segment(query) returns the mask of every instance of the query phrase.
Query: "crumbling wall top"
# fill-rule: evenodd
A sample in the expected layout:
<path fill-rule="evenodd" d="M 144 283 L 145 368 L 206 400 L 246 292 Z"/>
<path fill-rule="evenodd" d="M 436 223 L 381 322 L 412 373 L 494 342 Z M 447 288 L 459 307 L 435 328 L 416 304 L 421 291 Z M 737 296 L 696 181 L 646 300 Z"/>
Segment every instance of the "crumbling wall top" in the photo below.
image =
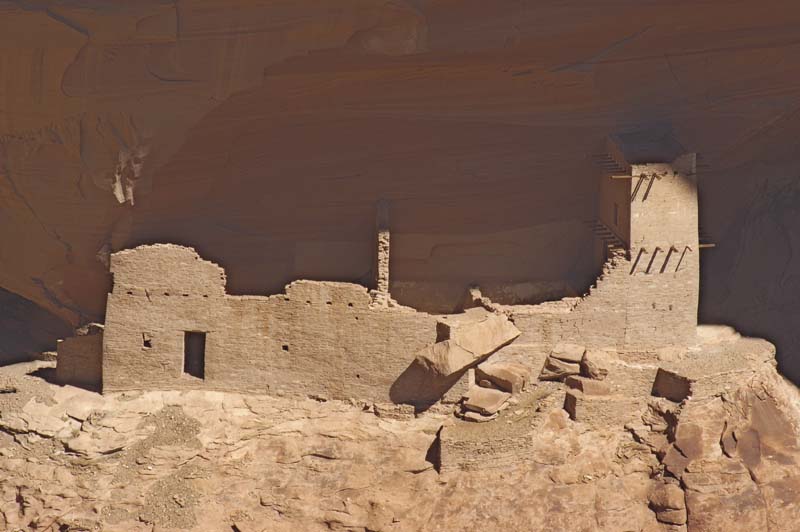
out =
<path fill-rule="evenodd" d="M 226 276 L 223 268 L 212 262 L 202 259 L 193 248 L 170 244 L 142 245 L 141 246 L 112 254 L 110 268 L 114 278 L 114 294 L 129 292 L 137 294 L 141 292 L 169 295 L 223 296 L 225 292 Z"/>
<path fill-rule="evenodd" d="M 326 304 L 334 304 L 344 303 L 351 307 L 362 308 L 368 308 L 371 299 L 366 288 L 359 285 L 348 283 L 325 281 L 297 280 L 286 286 L 285 297 L 317 305 Z"/>

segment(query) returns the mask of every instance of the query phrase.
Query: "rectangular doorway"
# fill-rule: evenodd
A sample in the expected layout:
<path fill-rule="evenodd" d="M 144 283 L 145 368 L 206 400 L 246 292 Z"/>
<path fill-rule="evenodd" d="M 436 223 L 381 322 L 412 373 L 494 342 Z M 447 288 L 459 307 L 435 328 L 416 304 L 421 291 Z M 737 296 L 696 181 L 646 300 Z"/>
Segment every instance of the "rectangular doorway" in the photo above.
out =
<path fill-rule="evenodd" d="M 204 380 L 206 332 L 198 332 L 188 331 L 184 333 L 184 373 Z"/>

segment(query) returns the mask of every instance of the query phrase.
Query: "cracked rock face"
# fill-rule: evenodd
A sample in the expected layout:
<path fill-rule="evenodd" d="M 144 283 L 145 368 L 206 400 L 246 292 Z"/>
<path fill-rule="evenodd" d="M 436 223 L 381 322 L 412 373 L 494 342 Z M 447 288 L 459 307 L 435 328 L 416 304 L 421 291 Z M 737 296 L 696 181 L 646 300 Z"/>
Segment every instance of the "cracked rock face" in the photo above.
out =
<path fill-rule="evenodd" d="M 795 499 L 800 491 L 800 476 L 796 470 L 798 446 L 797 432 L 798 420 L 787 416 L 787 412 L 797 408 L 798 393 L 794 387 L 786 384 L 776 374 L 754 377 L 734 392 L 693 405 L 689 402 L 682 410 L 672 446 L 676 453 L 668 453 L 664 465 L 674 473 L 684 487 L 689 529 L 706 531 L 739 530 L 781 530 L 787 527 L 790 520 L 796 520 L 800 509 Z"/>

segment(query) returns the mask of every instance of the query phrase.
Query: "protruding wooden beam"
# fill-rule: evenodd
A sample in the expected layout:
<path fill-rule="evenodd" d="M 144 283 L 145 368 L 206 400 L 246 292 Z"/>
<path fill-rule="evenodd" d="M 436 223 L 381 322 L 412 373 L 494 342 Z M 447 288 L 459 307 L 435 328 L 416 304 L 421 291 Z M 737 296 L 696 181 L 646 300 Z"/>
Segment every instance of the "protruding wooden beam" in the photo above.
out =
<path fill-rule="evenodd" d="M 677 250 L 674 245 L 672 245 L 668 248 L 667 253 L 659 273 L 664 273 L 667 269 L 670 259 L 675 252 L 677 252 Z"/>
<path fill-rule="evenodd" d="M 704 249 L 715 248 L 717 244 L 713 243 L 703 243 L 698 246 L 700 249 Z"/>
<path fill-rule="evenodd" d="M 658 255 L 659 251 L 663 250 L 659 247 L 655 247 L 652 254 L 649 262 L 646 268 L 645 272 L 646 274 L 650 274 L 655 261 L 657 255 Z"/>
<path fill-rule="evenodd" d="M 644 194 L 642 198 L 642 202 L 646 201 L 649 196 L 651 190 L 656 179 L 660 179 L 661 178 L 654 174 L 649 178 L 650 180 Z"/>
<path fill-rule="evenodd" d="M 679 271 L 687 251 L 692 252 L 693 252 L 693 249 L 689 245 L 685 246 L 682 252 L 679 260 L 676 266 L 675 272 Z"/>
<path fill-rule="evenodd" d="M 631 194 L 631 203 L 633 203 L 634 202 L 643 183 L 646 179 L 646 176 L 642 175 L 638 175 L 638 180 Z"/>
<path fill-rule="evenodd" d="M 631 275 L 635 274 L 640 260 L 643 254 L 647 253 L 646 249 L 642 247 L 643 248 L 640 248 L 632 265 L 632 267 L 629 274 Z"/>

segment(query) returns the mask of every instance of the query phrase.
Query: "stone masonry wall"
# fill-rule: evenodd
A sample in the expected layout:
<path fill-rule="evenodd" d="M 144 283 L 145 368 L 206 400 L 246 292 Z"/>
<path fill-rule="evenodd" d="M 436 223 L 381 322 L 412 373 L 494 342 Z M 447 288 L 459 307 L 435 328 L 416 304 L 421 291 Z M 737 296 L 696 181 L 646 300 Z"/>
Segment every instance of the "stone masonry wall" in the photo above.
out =
<path fill-rule="evenodd" d="M 110 258 L 115 287 L 108 299 L 103 351 L 103 391 L 154 388 L 199 388 L 310 395 L 344 399 L 351 397 L 378 402 L 408 399 L 409 370 L 417 352 L 436 341 L 436 317 L 395 305 L 375 305 L 365 287 L 347 283 L 298 281 L 287 286 L 285 294 L 267 297 L 226 295 L 224 269 L 203 259 L 191 248 L 162 244 L 121 251 Z M 698 219 L 694 156 L 685 156 L 669 164 L 632 165 L 632 179 L 607 179 L 601 190 L 600 217 L 622 237 L 629 237 L 630 249 L 613 251 L 595 285 L 586 296 L 538 305 L 511 305 L 505 307 L 522 334 L 518 343 L 551 346 L 564 339 L 593 347 L 651 351 L 669 345 L 693 345 L 696 335 L 699 278 Z M 202 379 L 183 372 L 185 333 L 205 332 L 205 365 Z M 384 290 L 388 282 L 377 283 Z"/>
<path fill-rule="evenodd" d="M 75 336 L 59 341 L 57 348 L 58 355 L 55 380 L 59 383 L 75 385 L 95 389 L 100 389 L 102 382 L 102 349 L 103 335 L 102 332 L 84 336 Z"/>
<path fill-rule="evenodd" d="M 200 258 L 192 249 L 169 245 L 145 246 L 115 254 L 111 262 L 116 284 L 108 298 L 103 363 L 103 391 L 157 388 L 196 388 L 309 395 L 346 399 L 350 397 L 388 403 L 391 385 L 410 365 L 419 349 L 436 341 L 435 317 L 398 307 L 372 308 L 367 290 L 359 285 L 329 282 L 299 281 L 287 286 L 286 293 L 268 297 L 226 295 L 222 269 Z M 204 380 L 183 373 L 184 332 L 206 332 Z M 163 272 L 161 277 L 146 272 Z"/>
<path fill-rule="evenodd" d="M 153 296 L 158 295 L 221 297 L 225 295 L 226 278 L 224 269 L 214 263 L 204 260 L 192 249 L 169 244 L 155 244 L 122 251 L 112 254 L 110 267 L 113 277 L 115 294 L 131 292 L 137 295 Z"/>
<path fill-rule="evenodd" d="M 631 251 L 635 252 L 642 247 L 648 248 L 649 254 L 656 245 L 666 252 L 669 246 L 691 246 L 695 249 L 698 241 L 698 205 L 694 153 L 682 157 L 670 164 L 633 165 L 631 173 L 635 176 L 645 176 L 645 180 L 631 199 Z"/>
<path fill-rule="evenodd" d="M 699 245 L 698 228 L 699 222 L 695 154 L 688 154 L 668 164 L 633 165 L 631 174 L 650 176 L 631 201 L 631 229 L 632 287 L 628 301 L 628 310 L 637 318 L 629 322 L 626 331 L 626 343 L 658 346 L 669 343 L 686 344 L 695 340 L 699 296 Z"/>
<path fill-rule="evenodd" d="M 610 258 L 596 284 L 584 298 L 533 307 L 509 307 L 515 324 L 523 332 L 519 342 L 550 346 L 562 340 L 579 341 L 591 347 L 613 347 L 630 350 L 652 350 L 669 345 L 689 345 L 695 342 L 699 293 L 699 262 L 697 188 L 694 167 L 694 155 L 682 157 L 670 164 L 633 165 L 633 176 L 644 175 L 641 186 L 632 185 L 630 209 L 630 251 L 616 253 Z"/>
<path fill-rule="evenodd" d="M 611 347 L 627 350 L 652 350 L 669 345 L 691 345 L 696 329 L 696 301 L 693 297 L 696 271 L 689 267 L 672 273 L 630 274 L 633 262 L 623 253 L 612 256 L 597 283 L 584 298 L 565 300 L 563 305 L 550 304 L 537 307 L 510 307 L 512 320 L 522 333 L 519 342 L 552 346 L 561 341 L 579 342 L 594 348 Z M 697 252 L 693 251 L 684 258 L 685 263 L 697 263 Z"/>
<path fill-rule="evenodd" d="M 631 180 L 625 179 L 611 179 L 605 176 L 600 180 L 599 193 L 598 218 L 625 243 L 630 242 L 631 206 L 630 198 L 631 190 Z"/>

